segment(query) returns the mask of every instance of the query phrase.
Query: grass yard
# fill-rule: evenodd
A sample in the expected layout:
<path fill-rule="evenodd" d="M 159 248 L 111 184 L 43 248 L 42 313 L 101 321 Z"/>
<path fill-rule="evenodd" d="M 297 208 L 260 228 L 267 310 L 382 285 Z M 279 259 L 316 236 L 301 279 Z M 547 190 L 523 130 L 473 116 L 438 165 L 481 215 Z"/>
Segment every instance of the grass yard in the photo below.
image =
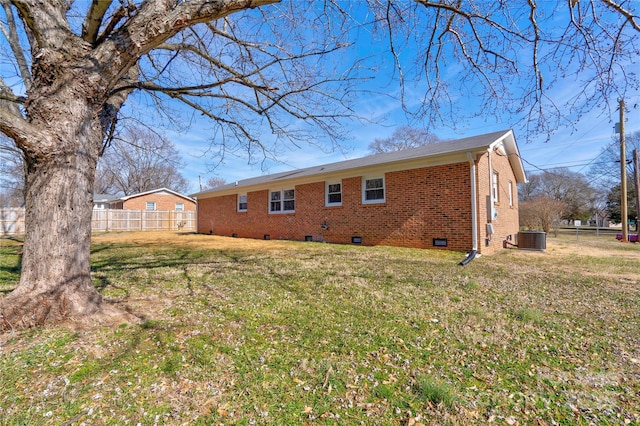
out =
<path fill-rule="evenodd" d="M 463 424 L 551 425 L 556 424 L 640 424 L 640 244 L 622 244 L 611 237 L 563 236 L 548 239 L 546 253 L 511 250 L 478 258 L 465 267 L 458 265 L 464 254 L 441 251 L 234 239 L 203 235 L 122 233 L 94 236 L 92 260 L 94 282 L 106 299 L 144 319 L 141 324 L 89 329 L 49 328 L 0 335 L 0 425 L 204 424 L 366 424 L 394 425 Z M 0 296 L 16 286 L 19 274 L 19 241 L 0 240 Z"/>

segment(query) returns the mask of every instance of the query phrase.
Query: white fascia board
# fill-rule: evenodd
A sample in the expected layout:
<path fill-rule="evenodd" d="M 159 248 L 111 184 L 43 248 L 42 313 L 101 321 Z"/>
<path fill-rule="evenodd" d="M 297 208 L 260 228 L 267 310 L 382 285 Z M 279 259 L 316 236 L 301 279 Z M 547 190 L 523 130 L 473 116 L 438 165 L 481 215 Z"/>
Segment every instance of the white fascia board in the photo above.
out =
<path fill-rule="evenodd" d="M 328 181 L 335 181 L 354 177 L 378 175 L 382 176 L 386 173 L 429 167 L 461 163 L 468 163 L 466 152 L 458 152 L 450 154 L 418 158 L 387 163 L 342 170 L 331 172 L 308 175 L 303 177 L 269 181 L 253 185 L 241 185 L 228 188 L 197 194 L 199 200 L 221 196 L 232 195 L 240 193 L 246 193 L 277 188 L 288 188 L 293 189 L 296 185 L 300 185 Z M 485 147 L 482 149 L 477 149 L 473 151 L 475 155 L 487 152 Z"/>
<path fill-rule="evenodd" d="M 517 183 L 526 183 L 528 182 L 525 171 L 515 139 L 514 132 L 510 130 L 490 145 L 489 149 L 491 150 L 502 147 L 503 148 L 515 175 Z"/>

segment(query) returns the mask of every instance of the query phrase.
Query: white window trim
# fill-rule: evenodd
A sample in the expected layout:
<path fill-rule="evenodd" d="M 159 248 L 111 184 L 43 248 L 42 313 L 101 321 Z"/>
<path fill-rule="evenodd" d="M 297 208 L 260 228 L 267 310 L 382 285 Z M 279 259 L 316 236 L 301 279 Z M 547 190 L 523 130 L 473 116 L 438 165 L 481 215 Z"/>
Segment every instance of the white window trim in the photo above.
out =
<path fill-rule="evenodd" d="M 326 181 L 325 184 L 325 206 L 342 206 L 343 186 L 341 179 L 340 181 Z M 329 189 L 330 185 L 340 185 L 340 193 L 339 191 L 341 201 L 339 202 L 329 202 Z M 336 194 L 338 193 L 333 193 Z"/>
<path fill-rule="evenodd" d="M 513 196 L 513 192 L 514 186 L 512 181 L 510 179 L 508 182 L 508 187 L 509 205 L 511 208 L 514 204 L 513 201 L 514 197 Z"/>
<path fill-rule="evenodd" d="M 175 211 L 182 212 L 186 211 L 185 210 L 185 204 L 183 203 L 175 203 Z M 180 209 L 177 207 L 180 206 Z"/>
<path fill-rule="evenodd" d="M 362 178 L 362 204 L 382 204 L 386 202 L 386 181 L 384 176 L 368 176 Z M 369 180 L 373 180 L 375 179 L 382 179 L 382 183 L 383 197 L 382 199 L 370 200 L 366 200 L 366 182 Z"/>
<path fill-rule="evenodd" d="M 495 171 L 494 171 L 492 175 L 492 188 L 493 202 L 495 203 L 499 203 L 499 173 Z"/>
<path fill-rule="evenodd" d="M 145 210 L 150 211 L 156 211 L 157 207 L 157 206 L 156 202 L 152 201 L 150 202 L 146 202 L 145 206 Z M 150 209 L 149 206 L 152 205 L 153 205 L 153 208 Z"/>
<path fill-rule="evenodd" d="M 248 205 L 248 201 L 247 194 L 245 193 L 240 193 L 242 194 L 237 194 L 237 212 L 247 212 Z M 244 204 L 246 204 L 245 208 L 243 209 L 240 207 L 241 203 L 241 197 L 244 197 Z"/>
<path fill-rule="evenodd" d="M 295 188 L 287 188 L 279 190 L 269 190 L 269 201 L 268 208 L 269 214 L 290 214 L 295 213 Z M 281 210 L 273 211 L 271 207 L 272 201 L 271 199 L 272 193 L 277 193 L 280 192 L 280 198 L 279 202 L 280 204 Z M 294 201 L 294 210 L 284 210 L 284 205 L 285 201 Z M 291 200 L 284 200 L 284 192 L 293 190 L 294 198 Z"/>

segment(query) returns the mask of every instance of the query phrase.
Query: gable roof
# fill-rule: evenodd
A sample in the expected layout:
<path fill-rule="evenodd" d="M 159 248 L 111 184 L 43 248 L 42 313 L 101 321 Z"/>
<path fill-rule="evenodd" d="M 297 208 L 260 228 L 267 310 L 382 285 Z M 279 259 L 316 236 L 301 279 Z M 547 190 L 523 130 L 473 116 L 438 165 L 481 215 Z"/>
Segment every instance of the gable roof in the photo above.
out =
<path fill-rule="evenodd" d="M 138 197 L 151 194 L 158 193 L 158 194 L 165 193 L 183 198 L 190 201 L 195 202 L 195 200 L 190 197 L 171 190 L 167 188 L 160 188 L 158 189 L 152 190 L 144 192 L 133 194 L 126 196 L 120 197 L 112 201 L 125 201 L 129 199 Z"/>
<path fill-rule="evenodd" d="M 96 194 L 98 193 L 94 194 L 93 199 L 94 203 L 107 203 L 118 200 L 119 199 L 117 196 L 108 194 Z"/>
<path fill-rule="evenodd" d="M 190 195 L 195 198 L 206 198 L 210 196 L 216 196 L 251 188 L 280 185 L 291 181 L 311 181 L 320 176 L 329 176 L 334 175 L 343 177 L 356 176 L 367 172 L 400 170 L 440 164 L 449 164 L 468 161 L 465 153 L 478 154 L 498 146 L 502 146 L 508 158 L 518 183 L 526 183 L 526 176 L 512 130 L 505 130 L 486 134 L 421 146 L 413 148 L 327 164 L 240 180 L 232 183 Z"/>

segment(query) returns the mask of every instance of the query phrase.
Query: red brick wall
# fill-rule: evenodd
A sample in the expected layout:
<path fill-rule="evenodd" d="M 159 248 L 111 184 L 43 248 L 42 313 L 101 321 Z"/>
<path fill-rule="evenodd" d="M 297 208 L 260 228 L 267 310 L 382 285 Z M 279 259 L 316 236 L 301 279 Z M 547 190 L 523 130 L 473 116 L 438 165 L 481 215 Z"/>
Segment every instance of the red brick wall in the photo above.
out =
<path fill-rule="evenodd" d="M 503 248 L 503 241 L 511 238 L 510 242 L 515 243 L 515 237 L 519 229 L 519 222 L 517 184 L 515 176 L 506 156 L 494 151 L 491 155 L 491 162 L 492 170 L 498 172 L 498 180 L 499 188 L 498 201 L 494 204 L 494 208 L 497 213 L 497 217 L 491 218 L 491 202 L 489 198 L 492 185 L 492 173 L 489 168 L 489 154 L 483 154 L 477 162 L 478 190 L 479 197 L 478 212 L 478 222 L 480 236 L 478 241 L 479 251 L 484 254 L 491 254 Z M 512 192 L 513 205 L 509 206 L 509 181 L 512 181 Z M 491 223 L 494 231 L 493 235 L 488 235 L 486 223 Z"/>
<path fill-rule="evenodd" d="M 146 202 L 156 202 L 156 211 L 174 211 L 176 203 L 184 203 L 184 211 L 196 211 L 195 202 L 172 194 L 160 193 L 153 193 L 151 194 L 143 195 L 125 200 L 122 208 L 128 210 L 146 210 Z"/>
<path fill-rule="evenodd" d="M 237 212 L 237 195 L 230 195 L 198 200 L 198 232 L 230 236 L 235 234 L 239 237 L 262 238 L 267 234 L 273 239 L 305 240 L 305 236 L 312 236 L 313 240 L 335 243 L 351 243 L 353 236 L 361 237 L 363 245 L 387 245 L 423 248 L 433 248 L 433 238 L 448 240 L 446 249 L 464 251 L 471 250 L 471 230 L 470 169 L 468 162 L 387 173 L 385 173 L 385 190 L 386 202 L 382 204 L 362 204 L 362 177 L 343 179 L 342 206 L 325 207 L 325 181 L 295 186 L 296 206 L 295 214 L 269 214 L 268 190 L 249 192 L 247 196 L 248 212 Z M 330 227 L 325 230 L 320 226 L 325 223 Z"/>

